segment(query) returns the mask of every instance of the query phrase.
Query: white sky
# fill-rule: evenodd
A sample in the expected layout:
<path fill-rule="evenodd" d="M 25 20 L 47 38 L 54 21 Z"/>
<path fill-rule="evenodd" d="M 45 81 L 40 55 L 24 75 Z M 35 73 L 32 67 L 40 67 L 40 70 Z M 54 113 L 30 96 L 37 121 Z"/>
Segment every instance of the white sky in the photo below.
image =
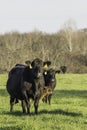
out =
<path fill-rule="evenodd" d="M 53 33 L 58 31 L 65 22 L 71 18 L 72 19 L 77 23 L 77 27 L 80 28 L 87 28 L 87 0 L 0 0 L 0 33 L 10 32 L 11 31 L 28 32 L 32 31 L 35 29 L 37 29 L 44 32 Z"/>

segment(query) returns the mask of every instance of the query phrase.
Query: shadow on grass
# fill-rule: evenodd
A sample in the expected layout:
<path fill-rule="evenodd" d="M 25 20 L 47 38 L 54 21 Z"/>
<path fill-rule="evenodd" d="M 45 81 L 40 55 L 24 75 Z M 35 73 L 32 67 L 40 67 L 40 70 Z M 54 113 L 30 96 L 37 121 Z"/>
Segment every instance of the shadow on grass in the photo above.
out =
<path fill-rule="evenodd" d="M 12 126 L 6 127 L 2 126 L 4 127 L 0 127 L 0 130 L 21 130 L 21 128 L 17 126 Z"/>
<path fill-rule="evenodd" d="M 75 117 L 78 116 L 82 116 L 82 114 L 80 113 L 73 112 L 65 111 L 61 109 L 55 109 L 50 111 L 45 109 L 44 110 L 38 111 L 38 115 L 46 114 L 50 114 L 51 116 L 51 114 L 55 115 L 59 114 L 57 115 L 63 115 Z M 1 113 L 4 115 L 4 114 L 8 115 L 19 116 L 34 116 L 35 114 L 33 112 L 29 115 L 27 113 L 25 114 L 20 111 L 15 111 L 17 112 L 5 112 Z"/>
<path fill-rule="evenodd" d="M 54 109 L 56 110 L 46 111 L 48 110 L 43 110 L 38 113 L 41 114 L 56 114 L 57 116 L 57 114 L 61 115 L 72 116 L 73 117 L 78 116 L 82 116 L 82 114 L 80 113 L 71 112 L 65 111 L 61 109 Z"/>
<path fill-rule="evenodd" d="M 63 97 L 66 98 L 70 98 L 68 97 L 75 98 L 87 98 L 87 90 L 55 90 L 54 93 L 54 97 L 58 97 L 57 96 L 61 98 Z"/>
<path fill-rule="evenodd" d="M 8 96 L 8 93 L 6 89 L 0 89 L 0 96 L 5 96 L 3 97 Z"/>
<path fill-rule="evenodd" d="M 17 116 L 21 116 L 28 115 L 21 112 L 23 111 L 17 111 L 9 112 L 3 111 L 2 114 L 5 115 L 10 115 Z"/>

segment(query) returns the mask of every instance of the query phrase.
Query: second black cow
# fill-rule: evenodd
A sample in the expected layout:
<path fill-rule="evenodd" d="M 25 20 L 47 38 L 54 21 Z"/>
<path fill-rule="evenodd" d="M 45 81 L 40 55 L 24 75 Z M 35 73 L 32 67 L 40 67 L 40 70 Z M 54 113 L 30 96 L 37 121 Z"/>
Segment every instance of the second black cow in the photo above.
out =
<path fill-rule="evenodd" d="M 42 99 L 44 103 L 45 101 L 47 104 L 47 101 L 50 105 L 51 104 L 51 100 L 52 94 L 54 90 L 54 89 L 56 86 L 56 73 L 59 73 L 59 70 L 55 70 L 51 68 L 52 69 L 45 70 L 44 73 L 45 84 L 45 88 L 48 90 L 48 94 Z"/>

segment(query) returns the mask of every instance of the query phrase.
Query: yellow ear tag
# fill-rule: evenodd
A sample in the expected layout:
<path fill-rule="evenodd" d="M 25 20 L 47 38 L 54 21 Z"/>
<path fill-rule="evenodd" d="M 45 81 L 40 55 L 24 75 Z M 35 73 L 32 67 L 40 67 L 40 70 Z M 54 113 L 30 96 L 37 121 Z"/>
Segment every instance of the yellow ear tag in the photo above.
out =
<path fill-rule="evenodd" d="M 45 70 L 44 74 L 47 75 L 47 72 Z"/>
<path fill-rule="evenodd" d="M 46 64 L 45 63 L 44 68 L 48 68 L 48 65 Z"/>
<path fill-rule="evenodd" d="M 31 63 L 29 66 L 31 70 L 32 68 Z"/>

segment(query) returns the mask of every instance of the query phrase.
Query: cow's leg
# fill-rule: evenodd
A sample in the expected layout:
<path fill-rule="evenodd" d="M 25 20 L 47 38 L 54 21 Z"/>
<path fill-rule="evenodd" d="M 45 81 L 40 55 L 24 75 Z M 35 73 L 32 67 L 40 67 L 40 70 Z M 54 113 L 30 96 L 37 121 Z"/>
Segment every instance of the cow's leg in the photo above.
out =
<path fill-rule="evenodd" d="M 13 110 L 14 101 L 15 99 L 11 97 L 10 98 L 10 112 L 14 111 Z"/>
<path fill-rule="evenodd" d="M 24 107 L 26 106 L 27 107 L 27 113 L 30 114 L 30 104 L 26 91 L 22 91 L 23 99 L 24 100 L 23 104 L 21 105 L 23 105 L 22 108 L 24 112 L 25 110 L 25 108 Z M 25 104 L 27 105 L 25 105 L 24 104 L 25 101 Z"/>
<path fill-rule="evenodd" d="M 15 100 L 15 104 L 19 102 L 17 98 Z"/>
<path fill-rule="evenodd" d="M 35 114 L 38 114 L 38 106 L 39 100 L 35 100 L 34 102 Z"/>
<path fill-rule="evenodd" d="M 25 109 L 26 104 L 24 100 L 21 101 L 22 109 L 23 113 L 26 113 L 26 107 Z"/>
<path fill-rule="evenodd" d="M 25 100 L 27 109 L 27 114 L 30 114 L 30 100 Z"/>
<path fill-rule="evenodd" d="M 25 102 L 27 109 L 27 114 L 30 114 L 30 101 L 29 101 L 26 99 L 25 98 Z"/>

